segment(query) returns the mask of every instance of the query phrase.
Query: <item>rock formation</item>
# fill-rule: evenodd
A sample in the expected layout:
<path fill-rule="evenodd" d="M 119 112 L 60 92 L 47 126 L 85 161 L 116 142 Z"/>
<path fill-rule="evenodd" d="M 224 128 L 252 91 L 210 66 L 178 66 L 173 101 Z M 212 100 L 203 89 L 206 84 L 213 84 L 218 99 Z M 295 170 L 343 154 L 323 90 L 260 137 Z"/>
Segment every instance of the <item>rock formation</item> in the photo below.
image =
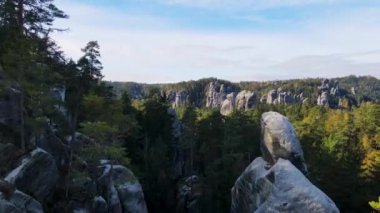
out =
<path fill-rule="evenodd" d="M 240 92 L 239 92 L 237 96 L 236 97 L 236 103 L 235 103 L 237 111 L 238 110 L 247 110 L 253 108 L 255 104 L 255 93 L 250 91 L 244 90 Z"/>
<path fill-rule="evenodd" d="M 267 94 L 262 96 L 260 100 L 261 103 L 272 104 L 287 104 L 298 103 L 302 103 L 304 99 L 303 94 L 303 93 L 297 94 L 299 95 L 293 94 L 289 91 L 283 91 L 282 88 L 277 88 L 279 89 L 274 89 L 269 91 Z"/>
<path fill-rule="evenodd" d="M 235 93 L 232 93 L 228 94 L 226 98 L 223 102 L 220 109 L 220 113 L 223 115 L 227 115 L 233 112 L 233 111 L 235 107 Z"/>
<path fill-rule="evenodd" d="M 23 159 L 21 164 L 16 168 L 9 173 L 4 179 L 8 182 L 14 185 L 19 190 L 29 195 L 31 195 L 38 201 L 42 202 L 48 199 L 53 193 L 57 182 L 59 177 L 59 173 L 54 158 L 50 154 L 43 150 L 38 148 L 31 152 L 29 156 Z"/>
<path fill-rule="evenodd" d="M 0 212 L 3 213 L 25 213 L 23 212 L 32 213 L 43 213 L 43 209 L 41 204 L 30 196 L 24 193 L 19 191 L 15 191 L 10 197 L 7 197 L 0 193 Z"/>
<path fill-rule="evenodd" d="M 206 93 L 206 107 L 219 109 L 226 98 L 227 94 L 226 89 L 224 86 L 224 84 L 221 84 L 217 82 L 210 82 L 208 89 Z"/>
<path fill-rule="evenodd" d="M 295 135 L 293 127 L 287 118 L 276 112 L 263 113 L 261 120 L 262 132 L 262 139 L 261 144 L 264 158 L 258 157 L 250 164 L 236 181 L 231 191 L 232 199 L 231 213 L 238 213 L 265 212 L 318 212 L 322 213 L 329 212 L 334 213 L 339 211 L 333 201 L 325 194 L 310 182 L 304 175 L 307 170 L 303 159 L 303 155 L 301 147 Z"/>
<path fill-rule="evenodd" d="M 178 201 L 176 212 L 181 213 L 186 213 L 184 212 L 191 213 L 195 213 L 199 211 L 198 203 L 200 196 L 201 198 L 200 181 L 198 177 L 199 176 L 193 175 L 185 179 L 184 184 L 179 188 Z"/>
<path fill-rule="evenodd" d="M 284 116 L 279 113 L 275 112 L 267 112 L 262 115 L 261 120 L 261 150 L 264 158 L 268 163 L 274 164 L 277 160 L 281 158 L 289 160 L 302 172 L 307 175 L 307 170 L 303 155 L 303 151 L 299 142 L 296 136 L 295 130 L 289 120 Z"/>

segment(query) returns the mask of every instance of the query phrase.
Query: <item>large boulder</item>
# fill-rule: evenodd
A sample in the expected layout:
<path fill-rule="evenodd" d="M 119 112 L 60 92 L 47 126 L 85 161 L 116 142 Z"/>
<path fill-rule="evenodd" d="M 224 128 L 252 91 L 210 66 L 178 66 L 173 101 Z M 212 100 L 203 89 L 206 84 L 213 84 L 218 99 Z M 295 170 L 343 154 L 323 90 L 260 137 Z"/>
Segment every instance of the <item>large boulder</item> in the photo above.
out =
<path fill-rule="evenodd" d="M 239 92 L 237 96 L 236 97 L 236 101 L 235 99 L 236 105 L 235 103 L 237 110 L 247 110 L 253 108 L 253 107 L 255 103 L 255 93 L 250 91 L 244 90 L 240 92 Z"/>
<path fill-rule="evenodd" d="M 43 213 L 43 209 L 40 203 L 28 195 L 20 191 L 16 191 L 10 196 L 4 196 L 4 195 L 0 193 L 0 212 L 3 213 Z"/>
<path fill-rule="evenodd" d="M 329 97 L 328 92 L 323 92 L 318 96 L 317 101 L 317 105 L 322 106 L 328 106 L 329 102 Z"/>
<path fill-rule="evenodd" d="M 266 162 L 263 158 L 259 157 L 251 163 L 237 180 L 232 190 L 232 202 L 231 213 L 272 212 L 302 212 L 325 213 L 329 212 L 333 213 L 339 211 L 333 201 L 325 194 L 310 182 L 290 161 L 279 158 L 276 163 L 270 169 L 270 164 Z"/>
<path fill-rule="evenodd" d="M 30 153 L 24 160 L 23 158 L 21 165 L 20 165 L 9 173 L 5 178 L 6 181 L 14 185 L 17 189 L 22 191 L 32 196 L 41 202 L 45 201 L 54 191 L 57 181 L 59 177 L 59 172 L 55 163 L 54 158 L 50 154 L 43 150 L 39 148 L 37 148 Z"/>
<path fill-rule="evenodd" d="M 235 104 L 235 93 L 231 93 L 229 94 L 228 94 L 226 99 L 223 102 L 220 109 L 220 113 L 223 115 L 228 115 L 233 112 Z"/>
<path fill-rule="evenodd" d="M 183 184 L 179 187 L 178 192 L 178 201 L 176 209 L 176 212 L 181 213 L 186 213 L 184 212 L 190 213 L 194 213 L 199 212 L 199 200 L 201 196 L 201 186 L 199 177 L 195 175 L 186 178 Z"/>
<path fill-rule="evenodd" d="M 118 207 L 119 209 L 121 206 L 122 212 L 130 213 L 146 213 L 147 211 L 146 205 L 142 188 L 136 177 L 134 175 L 129 169 L 121 165 L 114 165 L 106 163 L 101 166 L 103 173 L 98 180 L 101 186 L 104 196 L 107 198 L 109 211 L 114 212 L 119 212 Z"/>
<path fill-rule="evenodd" d="M 8 128 L 10 132 L 11 131 L 17 134 L 19 133 L 21 124 L 21 106 L 20 108 L 21 93 L 18 89 L 11 87 L 6 87 L 6 89 L 2 89 L 0 92 L 0 123 L 3 127 L 1 128 Z M 2 86 L 1 83 L 0 86 Z M 1 82 L 1 77 L 0 80 Z"/>
<path fill-rule="evenodd" d="M 219 82 L 210 82 L 208 89 L 206 93 L 206 107 L 219 109 L 226 98 L 227 94 L 227 88 L 225 88 L 224 84 L 220 84 Z"/>
<path fill-rule="evenodd" d="M 4 144 L 0 143 L 0 176 L 1 176 L 8 171 L 12 167 L 12 163 L 11 163 L 17 156 L 16 148 L 12 143 L 8 143 Z"/>
<path fill-rule="evenodd" d="M 277 90 L 272 90 L 267 94 L 266 103 L 269 104 L 276 104 L 277 102 Z"/>
<path fill-rule="evenodd" d="M 69 161 L 69 147 L 63 143 L 61 139 L 55 134 L 53 129 L 49 126 L 46 127 L 45 133 L 41 135 L 41 136 L 36 142 L 37 147 L 38 147 L 44 150 L 52 155 L 59 170 L 61 171 L 65 171 L 68 165 Z"/>
<path fill-rule="evenodd" d="M 261 149 L 264 159 L 272 164 L 272 165 L 276 163 L 279 158 L 287 159 L 291 161 L 299 170 L 305 174 L 307 174 L 307 168 L 304 159 L 303 155 L 303 151 L 300 144 L 298 140 L 294 129 L 288 118 L 276 112 L 267 112 L 262 115 L 261 120 Z"/>

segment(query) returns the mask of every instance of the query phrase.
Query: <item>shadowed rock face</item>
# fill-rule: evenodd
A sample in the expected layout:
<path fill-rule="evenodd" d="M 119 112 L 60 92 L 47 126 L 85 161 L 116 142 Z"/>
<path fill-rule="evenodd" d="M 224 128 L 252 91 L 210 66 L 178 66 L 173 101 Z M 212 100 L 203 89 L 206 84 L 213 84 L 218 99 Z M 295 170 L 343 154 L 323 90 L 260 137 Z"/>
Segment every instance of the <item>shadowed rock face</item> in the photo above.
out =
<path fill-rule="evenodd" d="M 270 168 L 265 160 L 259 157 L 252 162 L 238 179 L 232 189 L 232 207 L 231 212 L 237 213 L 254 212 L 260 213 L 269 212 L 311 212 L 316 213 L 335 212 L 339 212 L 333 201 L 325 194 L 315 186 L 291 163 L 287 160 L 279 159 L 275 165 Z"/>
<path fill-rule="evenodd" d="M 276 112 L 267 112 L 262 115 L 261 122 L 261 145 L 263 157 L 258 157 L 250 164 L 236 181 L 231 191 L 232 199 L 231 213 L 250 213 L 254 212 L 261 213 L 274 212 L 272 213 L 285 212 L 297 212 L 302 213 L 306 212 L 321 213 L 334 213 L 339 211 L 333 201 L 325 194 L 315 186 L 304 176 L 307 172 L 302 150 L 297 138 L 293 127 L 287 118 Z"/>
<path fill-rule="evenodd" d="M 12 195 L 12 196 L 6 199 L 5 198 L 0 192 L 0 212 L 3 213 L 25 213 L 23 212 L 32 213 L 43 213 L 43 210 L 41 204 L 28 195 L 25 194 L 19 191 L 15 191 Z"/>
<path fill-rule="evenodd" d="M 261 120 L 261 148 L 264 159 L 272 164 L 273 164 L 280 158 L 287 159 L 291 161 L 299 170 L 305 174 L 307 174 L 307 168 L 305 162 L 304 163 L 303 151 L 299 142 L 296 136 L 295 130 L 289 120 L 284 116 L 279 113 L 275 112 L 267 112 L 262 115 Z"/>
<path fill-rule="evenodd" d="M 54 191 L 54 189 L 59 177 L 59 173 L 54 159 L 50 154 L 45 151 L 38 148 L 31 152 L 29 157 L 25 158 L 20 165 L 8 174 L 5 178 L 6 181 L 10 183 L 15 185 L 16 188 L 32 196 L 41 202 L 49 198 L 49 197 Z"/>
<path fill-rule="evenodd" d="M 146 205 L 142 188 L 140 184 L 132 172 L 127 168 L 121 165 L 115 165 L 105 164 L 100 167 L 103 169 L 103 173 L 101 177 L 99 177 L 98 182 L 101 183 L 100 186 L 103 190 L 104 196 L 108 202 L 108 207 L 110 212 L 142 213 L 146 213 L 147 211 Z"/>

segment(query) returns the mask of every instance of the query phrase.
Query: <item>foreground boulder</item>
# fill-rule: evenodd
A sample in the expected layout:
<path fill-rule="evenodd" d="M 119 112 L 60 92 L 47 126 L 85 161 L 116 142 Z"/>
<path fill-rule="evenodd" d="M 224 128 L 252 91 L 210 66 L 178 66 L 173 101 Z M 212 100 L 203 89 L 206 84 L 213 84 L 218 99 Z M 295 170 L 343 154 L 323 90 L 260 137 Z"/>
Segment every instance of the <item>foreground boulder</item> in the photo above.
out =
<path fill-rule="evenodd" d="M 36 199 L 41 202 L 45 201 L 54 191 L 57 181 L 59 177 L 59 173 L 54 159 L 50 154 L 43 150 L 38 148 L 31 152 L 29 156 L 22 160 L 22 163 L 5 177 L 5 181 L 6 181 L 14 185 L 17 189 L 22 191 L 27 194 L 32 196 Z"/>
<path fill-rule="evenodd" d="M 278 159 L 281 158 L 290 160 L 299 170 L 305 174 L 307 174 L 307 168 L 304 159 L 303 155 L 303 151 L 299 142 L 296 136 L 295 130 L 289 120 L 284 116 L 279 113 L 275 112 L 267 112 L 262 115 L 261 120 L 261 149 L 264 159 L 274 165 Z"/>
<path fill-rule="evenodd" d="M 108 207 L 110 212 L 142 213 L 146 213 L 147 211 L 146 205 L 142 188 L 136 177 L 134 175 L 129 169 L 121 165 L 113 165 L 108 162 L 102 165 L 103 173 L 101 177 L 98 180 L 101 186 L 103 195 L 106 199 L 108 203 Z"/>
<path fill-rule="evenodd" d="M 304 175 L 307 171 L 303 156 L 303 152 L 297 138 L 293 127 L 287 118 L 276 112 L 267 112 L 262 115 L 261 122 L 261 148 L 263 157 L 258 157 L 250 164 L 236 181 L 231 191 L 232 199 L 231 213 L 250 213 L 255 212 L 259 213 L 270 212 L 293 212 L 334 213 L 339 211 L 333 201 L 325 194 L 310 182 Z"/>
<path fill-rule="evenodd" d="M 282 159 L 278 160 L 275 165 L 270 168 L 265 160 L 259 157 L 254 160 L 246 169 L 236 182 L 232 190 L 232 207 L 231 212 L 241 213 L 250 212 L 311 212 L 316 213 L 335 212 L 339 212 L 333 201 L 325 194 L 311 183 L 290 161 Z"/>
<path fill-rule="evenodd" d="M 57 166 L 60 171 L 66 171 L 69 163 L 69 147 L 63 143 L 61 139 L 55 134 L 53 129 L 51 128 L 53 127 L 48 126 L 45 131 L 45 133 L 41 135 L 40 139 L 36 141 L 36 145 L 40 148 L 51 154 L 54 159 Z"/>
<path fill-rule="evenodd" d="M 19 191 L 15 191 L 12 195 L 8 197 L 0 193 L 0 212 L 3 213 L 26 213 L 24 212 L 31 213 L 43 213 L 43 210 L 41 204 L 30 196 Z"/>
<path fill-rule="evenodd" d="M 185 179 L 184 184 L 179 187 L 178 194 L 178 200 L 179 200 L 176 208 L 176 212 L 179 213 L 194 213 L 199 212 L 199 200 L 201 196 L 202 192 L 201 191 L 201 186 L 199 177 L 195 175 L 193 175 Z"/>

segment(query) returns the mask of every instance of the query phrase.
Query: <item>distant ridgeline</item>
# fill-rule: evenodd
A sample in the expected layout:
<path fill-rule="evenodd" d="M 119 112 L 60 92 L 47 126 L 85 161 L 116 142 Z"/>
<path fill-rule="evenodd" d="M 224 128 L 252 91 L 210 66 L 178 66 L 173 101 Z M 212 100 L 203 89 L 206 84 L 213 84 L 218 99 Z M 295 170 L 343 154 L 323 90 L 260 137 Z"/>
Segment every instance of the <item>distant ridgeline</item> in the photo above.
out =
<path fill-rule="evenodd" d="M 159 89 L 172 105 L 174 107 L 190 104 L 200 108 L 204 107 L 219 108 L 223 114 L 227 114 L 236 109 L 242 109 L 246 110 L 253 107 L 258 104 L 293 104 L 306 103 L 314 105 L 328 106 L 332 108 L 348 108 L 359 105 L 363 102 L 380 102 L 380 80 L 370 76 L 357 77 L 352 75 L 348 77 L 328 79 L 315 78 L 294 80 L 255 82 L 247 82 L 233 83 L 228 81 L 212 78 L 169 84 L 143 84 L 132 82 L 106 82 L 114 87 L 116 94 L 121 95 L 125 90 L 132 99 L 141 99 L 148 95 L 151 89 Z"/>

